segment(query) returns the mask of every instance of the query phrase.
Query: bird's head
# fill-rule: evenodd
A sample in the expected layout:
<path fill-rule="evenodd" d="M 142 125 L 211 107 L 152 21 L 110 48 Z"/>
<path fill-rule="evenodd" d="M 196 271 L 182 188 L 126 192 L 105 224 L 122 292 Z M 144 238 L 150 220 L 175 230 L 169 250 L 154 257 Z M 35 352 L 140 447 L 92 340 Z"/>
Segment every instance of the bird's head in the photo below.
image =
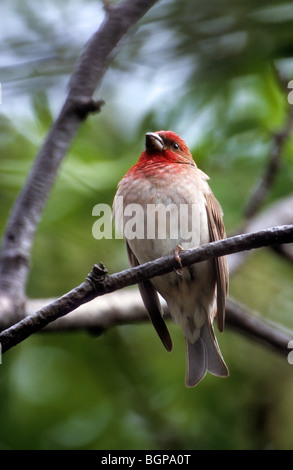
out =
<path fill-rule="evenodd" d="M 178 135 L 171 131 L 162 131 L 150 132 L 146 133 L 145 140 L 145 150 L 142 154 L 141 158 L 144 160 L 150 159 L 155 162 L 161 161 L 176 163 L 185 163 L 194 164 L 192 156 L 186 144 Z"/>

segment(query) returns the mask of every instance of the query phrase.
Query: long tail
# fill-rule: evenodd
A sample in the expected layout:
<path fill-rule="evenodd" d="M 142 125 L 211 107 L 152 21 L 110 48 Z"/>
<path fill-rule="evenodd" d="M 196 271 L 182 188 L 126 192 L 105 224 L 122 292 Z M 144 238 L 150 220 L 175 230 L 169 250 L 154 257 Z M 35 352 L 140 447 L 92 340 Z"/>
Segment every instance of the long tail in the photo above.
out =
<path fill-rule="evenodd" d="M 206 374 L 207 370 L 214 375 L 222 377 L 228 377 L 229 372 L 221 353 L 212 326 L 207 321 L 201 329 L 200 338 L 194 343 L 189 342 L 185 337 L 186 347 L 186 357 L 187 361 L 186 374 L 186 378 L 185 382 L 187 387 L 193 387 L 199 383 L 203 379 Z"/>

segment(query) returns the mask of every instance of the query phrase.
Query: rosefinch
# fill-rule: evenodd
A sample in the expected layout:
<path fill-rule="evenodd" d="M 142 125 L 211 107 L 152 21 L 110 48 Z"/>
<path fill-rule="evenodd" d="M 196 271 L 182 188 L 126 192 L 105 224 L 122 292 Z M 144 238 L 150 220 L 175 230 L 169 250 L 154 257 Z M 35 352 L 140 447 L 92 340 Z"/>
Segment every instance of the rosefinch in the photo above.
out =
<path fill-rule="evenodd" d="M 146 147 L 139 159 L 137 164 L 133 166 L 119 183 L 113 206 L 116 226 L 122 230 L 126 241 L 128 256 L 132 267 L 160 257 L 174 254 L 180 261 L 180 250 L 189 249 L 226 237 L 222 216 L 222 209 L 212 192 L 207 182 L 208 176 L 197 167 L 187 146 L 183 140 L 171 131 L 158 131 L 146 134 Z M 167 350 L 171 352 L 172 342 L 164 320 L 158 293 L 166 300 L 172 318 L 182 329 L 185 338 L 187 363 L 185 384 L 188 388 L 194 386 L 202 380 L 208 370 L 215 375 L 227 377 L 229 373 L 220 351 L 213 329 L 213 320 L 216 315 L 218 328 L 222 332 L 224 327 L 225 305 L 228 289 L 228 270 L 225 256 L 191 265 L 139 284 L 139 289 L 150 319 Z M 148 208 L 166 207 L 166 216 L 158 220 L 156 213 Z M 134 219 L 130 217 L 136 208 L 141 208 Z M 118 207 L 123 197 L 122 211 Z M 139 236 L 133 236 L 134 231 L 139 232 Z M 164 228 L 165 236 L 161 235 Z"/>

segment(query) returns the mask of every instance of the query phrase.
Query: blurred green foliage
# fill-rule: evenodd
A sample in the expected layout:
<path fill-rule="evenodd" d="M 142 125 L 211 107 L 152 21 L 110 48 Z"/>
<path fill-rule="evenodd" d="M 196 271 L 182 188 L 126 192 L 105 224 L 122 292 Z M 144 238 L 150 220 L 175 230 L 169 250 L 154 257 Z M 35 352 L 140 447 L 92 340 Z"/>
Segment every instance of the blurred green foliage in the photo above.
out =
<path fill-rule="evenodd" d="M 142 152 L 145 131 L 171 128 L 188 141 L 198 166 L 210 175 L 212 188 L 223 206 L 227 231 L 231 232 L 242 221 L 245 204 L 266 163 L 273 144 L 273 134 L 284 126 L 288 109 L 287 97 L 276 78 L 276 66 L 292 79 L 293 2 L 259 1 L 213 1 L 168 0 L 158 3 L 146 16 L 118 53 L 98 93 L 107 103 L 101 114 L 90 117 L 80 130 L 60 171 L 40 224 L 32 255 L 32 267 L 27 294 L 34 298 L 58 296 L 82 282 L 94 263 L 103 261 L 111 274 L 128 266 L 124 243 L 120 240 L 95 240 L 92 235 L 92 208 L 99 202 L 111 204 L 117 183 Z M 209 375 L 195 390 L 184 388 L 185 354 L 182 335 L 175 325 L 170 325 L 175 347 L 170 355 L 163 350 L 151 326 L 147 324 L 116 327 L 99 337 L 84 332 L 35 335 L 4 355 L 0 371 L 0 449 L 293 449 L 293 370 L 286 360 L 228 329 L 218 340 L 230 370 L 230 379 L 223 380 Z M 23 26 L 6 36 L 0 48 L 9 58 L 9 65 L 0 68 L 3 91 L 0 119 L 0 226 L 3 233 L 9 212 L 41 144 L 65 96 L 64 75 L 67 80 L 82 46 L 76 33 L 81 9 L 100 15 L 95 2 L 72 0 L 65 6 L 54 0 L 46 0 L 47 10 L 34 10 L 35 1 L 21 1 L 3 2 L 12 20 Z M 293 330 L 292 265 L 271 252 L 263 250 L 253 254 L 231 281 L 230 294 L 267 317 Z M 293 141 L 291 137 L 285 146 L 280 169 L 266 205 L 292 192 L 293 170 Z M 83 37 L 89 38 L 85 18 Z"/>

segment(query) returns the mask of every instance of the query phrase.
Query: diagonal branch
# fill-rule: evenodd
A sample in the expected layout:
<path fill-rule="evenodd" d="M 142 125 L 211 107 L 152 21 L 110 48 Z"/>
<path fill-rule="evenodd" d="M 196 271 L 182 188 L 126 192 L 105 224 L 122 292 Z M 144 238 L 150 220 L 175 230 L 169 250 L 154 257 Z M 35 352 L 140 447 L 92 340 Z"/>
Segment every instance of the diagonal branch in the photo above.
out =
<path fill-rule="evenodd" d="M 226 322 L 228 326 L 252 339 L 258 343 L 266 346 L 267 347 L 284 356 L 288 356 L 289 351 L 288 346 L 289 342 L 293 340 L 293 332 L 283 328 L 279 325 L 270 321 L 251 311 L 246 307 L 240 304 L 233 299 L 229 298 L 227 302 L 227 312 Z"/>
<path fill-rule="evenodd" d="M 68 96 L 58 117 L 51 129 L 36 159 L 25 185 L 14 206 L 3 238 L 2 251 L 0 261 L 0 294 L 11 301 L 10 310 L 23 304 L 25 297 L 25 287 L 30 267 L 30 254 L 37 226 L 60 165 L 81 123 L 89 112 L 99 111 L 102 101 L 93 101 L 92 96 L 101 81 L 106 68 L 108 60 L 122 37 L 126 34 L 130 27 L 136 23 L 157 0 L 125 0 L 118 4 L 108 5 L 106 17 L 102 25 L 89 41 L 81 57 L 77 68 L 70 81 Z"/>
<path fill-rule="evenodd" d="M 43 332 L 70 331 L 85 330 L 95 334 L 101 334 L 110 329 L 119 325 L 134 324 L 149 321 L 149 318 L 138 289 L 126 289 L 99 297 L 90 302 L 79 307 L 69 314 L 50 323 L 44 328 Z M 282 327 L 277 323 L 269 321 L 233 299 L 228 298 L 226 308 L 226 324 L 227 326 L 282 355 L 288 356 L 288 344 L 293 338 L 293 332 Z M 50 301 L 47 299 L 31 299 L 27 301 L 27 311 L 32 313 L 47 305 Z M 161 299 L 164 315 L 164 319 L 170 317 L 168 307 L 164 299 Z"/>
<path fill-rule="evenodd" d="M 82 284 L 37 312 L 25 318 L 18 323 L 7 329 L 0 334 L 0 342 L 3 353 L 19 343 L 51 322 L 69 313 L 78 307 L 97 297 L 137 283 L 150 278 L 164 274 L 178 268 L 178 262 L 174 256 L 167 256 L 121 272 L 107 276 L 107 271 L 102 264 L 94 266 L 92 271 Z M 231 254 L 237 252 L 249 250 L 272 245 L 293 242 L 293 225 L 287 225 L 268 229 L 244 235 L 239 235 L 205 245 L 192 250 L 186 250 L 180 254 L 182 267 L 217 257 Z"/>
<path fill-rule="evenodd" d="M 270 155 L 268 157 L 268 161 L 263 174 L 253 190 L 247 203 L 244 212 L 245 219 L 251 219 L 256 214 L 264 200 L 266 199 L 278 173 L 281 162 L 282 153 L 285 145 L 291 134 L 293 127 L 293 106 L 287 104 L 287 115 L 285 123 L 282 129 L 273 136 L 272 147 Z M 288 92 L 288 81 L 276 68 L 275 70 L 277 78 L 286 96 Z"/>

